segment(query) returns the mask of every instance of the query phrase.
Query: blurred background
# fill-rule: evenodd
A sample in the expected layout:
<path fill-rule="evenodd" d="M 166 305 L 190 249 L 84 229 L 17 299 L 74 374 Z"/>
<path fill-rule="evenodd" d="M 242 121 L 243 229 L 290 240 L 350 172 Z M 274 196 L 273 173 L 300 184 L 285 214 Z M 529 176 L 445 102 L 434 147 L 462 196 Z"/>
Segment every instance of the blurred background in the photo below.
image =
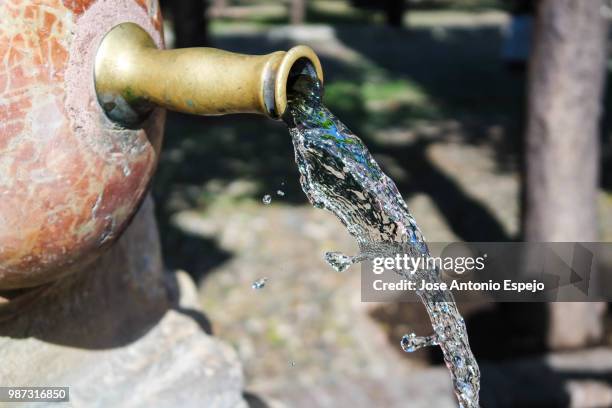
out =
<path fill-rule="evenodd" d="M 243 53 L 262 54 L 300 44 L 310 45 L 320 56 L 325 74 L 325 104 L 364 141 L 382 167 L 396 183 L 428 241 L 612 241 L 612 88 L 606 78 L 612 69 L 608 27 L 612 14 L 612 3 L 598 0 L 503 1 L 499 0 L 290 0 L 180 0 L 163 3 L 167 46 L 211 46 Z M 300 188 L 291 142 L 285 124 L 250 115 L 196 118 L 169 113 L 165 143 L 153 188 L 166 265 L 189 272 L 198 283 L 200 299 L 215 335 L 234 346 L 243 362 L 250 405 L 268 407 L 437 407 L 456 406 L 447 372 L 437 348 L 406 354 L 398 346 L 403 333 L 429 334 L 432 330 L 422 305 L 360 303 L 359 266 L 338 274 L 323 262 L 324 251 L 358 252 L 353 240 L 334 216 L 311 207 Z M 612 407 L 612 318 L 607 304 L 498 304 L 471 302 L 460 305 L 482 373 L 481 401 L 484 407 Z M 268 277 L 265 288 L 253 291 L 252 282 Z M 261 203 L 265 193 L 273 196 L 271 205 Z"/>

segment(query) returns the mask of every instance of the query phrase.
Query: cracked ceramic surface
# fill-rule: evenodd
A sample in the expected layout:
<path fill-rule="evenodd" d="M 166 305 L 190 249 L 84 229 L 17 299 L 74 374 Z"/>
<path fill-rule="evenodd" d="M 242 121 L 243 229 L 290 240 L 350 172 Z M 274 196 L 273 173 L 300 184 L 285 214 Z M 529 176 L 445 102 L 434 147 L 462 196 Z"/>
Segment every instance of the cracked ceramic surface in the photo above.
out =
<path fill-rule="evenodd" d="M 158 46 L 163 47 L 160 11 L 156 0 L 75 0 L 69 1 L 49 0 L 41 2 L 10 0 L 0 0 L 0 97 L 0 290 L 36 286 L 68 273 L 94 259 L 119 236 L 140 204 L 156 165 L 162 134 L 164 115 L 162 111 L 153 112 L 141 129 L 126 129 L 117 127 L 105 116 L 96 99 L 93 80 L 93 63 L 96 50 L 105 33 L 117 24 L 128 21 L 140 24 L 152 37 Z"/>

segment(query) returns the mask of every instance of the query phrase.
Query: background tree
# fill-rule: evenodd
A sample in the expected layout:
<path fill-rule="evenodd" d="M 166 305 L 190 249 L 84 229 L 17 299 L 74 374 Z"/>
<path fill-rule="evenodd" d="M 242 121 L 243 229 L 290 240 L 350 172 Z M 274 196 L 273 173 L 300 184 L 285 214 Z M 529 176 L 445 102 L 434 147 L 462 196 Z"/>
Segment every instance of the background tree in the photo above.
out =
<path fill-rule="evenodd" d="M 403 0 L 384 0 L 384 9 L 386 16 L 387 24 L 394 27 L 402 27 L 403 23 L 403 19 L 406 6 L 406 2 Z"/>
<path fill-rule="evenodd" d="M 174 25 L 175 43 L 175 48 L 179 48 L 203 46 L 208 44 L 208 21 L 206 17 L 206 10 L 208 6 L 208 1 L 204 0 L 174 0 L 165 2 L 170 8 Z"/>
<path fill-rule="evenodd" d="M 290 8 L 289 12 L 290 18 L 290 23 L 294 25 L 299 25 L 305 23 L 306 14 L 307 0 L 290 0 Z"/>
<path fill-rule="evenodd" d="M 528 113 L 526 140 L 526 172 L 525 209 L 523 230 L 526 241 L 556 242 L 598 241 L 597 205 L 600 160 L 599 131 L 605 75 L 606 47 L 608 23 L 601 14 L 602 4 L 601 0 L 540 0 L 537 7 L 533 47 L 529 68 Z M 550 347 L 558 348 L 578 347 L 602 335 L 601 316 L 604 305 L 596 303 L 556 303 L 549 305 L 549 332 L 547 342 Z"/>

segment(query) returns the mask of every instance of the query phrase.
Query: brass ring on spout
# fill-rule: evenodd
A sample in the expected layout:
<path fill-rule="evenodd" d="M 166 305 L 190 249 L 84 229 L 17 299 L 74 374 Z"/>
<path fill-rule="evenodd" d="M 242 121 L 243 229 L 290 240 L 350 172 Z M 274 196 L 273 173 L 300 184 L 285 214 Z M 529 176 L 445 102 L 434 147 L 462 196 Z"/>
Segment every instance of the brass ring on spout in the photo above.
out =
<path fill-rule="evenodd" d="M 302 59 L 308 60 L 314 67 L 318 80 L 323 84 L 323 73 L 321 64 L 315 52 L 310 47 L 302 45 L 300 45 L 290 49 L 283 58 L 279 67 L 275 83 L 275 100 L 276 112 L 278 112 L 280 118 L 284 112 L 287 106 L 287 82 L 290 74 L 296 62 Z"/>

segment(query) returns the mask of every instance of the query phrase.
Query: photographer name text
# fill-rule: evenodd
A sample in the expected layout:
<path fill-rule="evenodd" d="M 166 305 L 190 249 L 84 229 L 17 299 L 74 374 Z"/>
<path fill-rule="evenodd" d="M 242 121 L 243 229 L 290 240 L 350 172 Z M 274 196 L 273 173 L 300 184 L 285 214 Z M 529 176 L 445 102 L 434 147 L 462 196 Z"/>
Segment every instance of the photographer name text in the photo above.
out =
<path fill-rule="evenodd" d="M 468 291 L 501 291 L 521 293 L 522 292 L 541 292 L 545 290 L 545 283 L 534 280 L 526 282 L 522 281 L 504 280 L 501 282 L 490 281 L 486 282 L 463 281 L 453 280 L 450 283 L 438 281 L 429 281 L 424 279 L 417 281 L 403 279 L 396 282 L 385 282 L 382 280 L 374 280 L 371 285 L 375 291 L 420 291 L 443 290 Z"/>

